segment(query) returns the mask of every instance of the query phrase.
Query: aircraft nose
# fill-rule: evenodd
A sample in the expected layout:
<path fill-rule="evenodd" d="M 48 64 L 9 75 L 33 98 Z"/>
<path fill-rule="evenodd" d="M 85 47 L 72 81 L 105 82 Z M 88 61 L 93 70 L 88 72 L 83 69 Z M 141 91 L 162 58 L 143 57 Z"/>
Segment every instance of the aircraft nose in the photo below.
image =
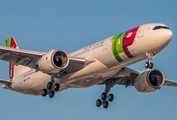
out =
<path fill-rule="evenodd" d="M 157 35 L 156 40 L 157 40 L 157 44 L 156 45 L 161 48 L 163 49 L 164 48 L 169 44 L 172 38 L 173 33 L 172 32 L 170 29 L 160 29 L 159 32 L 157 30 L 158 34 L 155 35 Z"/>
<path fill-rule="evenodd" d="M 166 35 L 168 40 L 171 41 L 172 37 L 173 34 L 171 30 L 167 30 Z"/>
<path fill-rule="evenodd" d="M 162 36 L 158 38 L 160 38 L 159 41 L 159 43 L 160 41 L 159 46 L 163 48 L 167 46 L 170 42 L 172 38 L 172 34 L 173 35 L 171 30 L 167 29 L 168 30 L 163 30 L 163 33 L 162 31 L 160 36 Z"/>
<path fill-rule="evenodd" d="M 171 30 L 165 30 L 163 33 L 163 35 L 165 39 L 164 38 L 165 41 L 163 42 L 169 43 L 171 41 L 172 37 L 173 34 Z"/>
<path fill-rule="evenodd" d="M 168 36 L 170 40 L 171 40 L 171 39 L 173 35 L 172 31 L 170 29 L 168 32 Z"/>

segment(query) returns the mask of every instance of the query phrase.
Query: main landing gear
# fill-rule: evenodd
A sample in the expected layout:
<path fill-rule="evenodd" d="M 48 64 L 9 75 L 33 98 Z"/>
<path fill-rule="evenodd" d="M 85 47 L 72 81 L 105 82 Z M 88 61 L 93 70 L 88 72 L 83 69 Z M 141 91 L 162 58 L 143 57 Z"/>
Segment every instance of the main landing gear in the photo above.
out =
<path fill-rule="evenodd" d="M 50 98 L 53 98 L 56 90 L 56 92 L 59 90 L 60 86 L 60 84 L 56 83 L 54 85 L 54 81 L 53 78 L 51 82 L 48 82 L 47 87 L 47 89 L 43 89 L 42 92 L 42 96 L 44 96 L 44 97 L 48 94 Z"/>
<path fill-rule="evenodd" d="M 114 98 L 114 95 L 113 94 L 109 94 L 109 96 L 107 96 L 107 93 L 105 92 L 102 93 L 102 95 L 101 95 L 101 99 L 99 99 L 96 101 L 96 105 L 97 107 L 100 107 L 102 104 L 104 108 L 107 108 L 109 104 L 109 102 L 112 102 Z M 101 100 L 101 99 L 103 99 Z M 108 102 L 108 101 L 110 101 Z M 108 99 L 108 100 L 107 99 Z M 102 101 L 103 100 L 103 101 Z"/>
<path fill-rule="evenodd" d="M 101 95 L 101 99 L 98 99 L 96 102 L 96 106 L 99 107 L 100 107 L 102 104 L 104 108 L 107 108 L 109 106 L 109 102 L 112 102 L 114 98 L 114 95 L 113 94 L 109 94 L 108 96 L 108 93 L 113 86 L 116 85 L 118 80 L 111 79 L 107 79 L 109 80 L 106 80 L 105 85 L 105 90 Z"/>
<path fill-rule="evenodd" d="M 153 63 L 150 62 L 155 56 L 153 53 L 149 52 L 146 54 L 147 59 L 148 57 L 148 62 L 145 63 L 145 68 L 147 68 L 152 69 L 153 67 Z"/>

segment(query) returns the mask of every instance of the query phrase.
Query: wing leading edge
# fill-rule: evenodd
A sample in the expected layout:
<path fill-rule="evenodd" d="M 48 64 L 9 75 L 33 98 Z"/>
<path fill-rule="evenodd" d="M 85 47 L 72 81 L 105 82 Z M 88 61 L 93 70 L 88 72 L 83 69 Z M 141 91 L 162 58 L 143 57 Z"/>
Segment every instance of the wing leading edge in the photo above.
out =
<path fill-rule="evenodd" d="M 27 66 L 32 68 L 36 68 L 36 62 L 46 53 L 31 51 L 25 50 L 12 48 L 0 46 L 0 59 L 3 60 L 10 62 L 16 63 L 18 65 L 22 65 Z"/>

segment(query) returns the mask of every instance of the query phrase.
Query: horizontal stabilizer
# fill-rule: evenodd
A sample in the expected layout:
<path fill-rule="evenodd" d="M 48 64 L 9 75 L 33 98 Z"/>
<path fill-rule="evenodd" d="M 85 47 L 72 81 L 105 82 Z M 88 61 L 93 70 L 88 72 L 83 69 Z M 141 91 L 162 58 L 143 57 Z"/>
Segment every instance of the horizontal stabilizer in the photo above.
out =
<path fill-rule="evenodd" d="M 12 83 L 12 81 L 9 81 L 0 79 L 0 84 L 4 85 L 8 85 Z"/>

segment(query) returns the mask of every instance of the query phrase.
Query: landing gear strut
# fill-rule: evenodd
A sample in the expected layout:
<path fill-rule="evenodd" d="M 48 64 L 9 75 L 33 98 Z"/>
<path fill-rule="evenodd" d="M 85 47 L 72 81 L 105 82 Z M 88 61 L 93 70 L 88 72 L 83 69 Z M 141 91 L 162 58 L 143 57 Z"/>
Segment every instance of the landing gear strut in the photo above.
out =
<path fill-rule="evenodd" d="M 102 104 L 104 108 L 107 108 L 109 104 L 109 102 L 112 102 L 114 98 L 114 95 L 113 94 L 109 94 L 108 96 L 108 94 L 111 88 L 115 85 L 116 85 L 118 80 L 111 79 L 107 79 L 109 80 L 106 80 L 105 85 L 105 90 L 101 95 L 101 99 L 98 99 L 96 102 L 96 106 L 99 107 L 100 107 Z"/>
<path fill-rule="evenodd" d="M 147 53 L 146 54 L 147 59 L 148 57 L 148 62 L 145 63 L 145 68 L 147 68 L 152 69 L 153 67 L 153 63 L 150 62 L 155 56 L 153 53 L 149 52 Z"/>

